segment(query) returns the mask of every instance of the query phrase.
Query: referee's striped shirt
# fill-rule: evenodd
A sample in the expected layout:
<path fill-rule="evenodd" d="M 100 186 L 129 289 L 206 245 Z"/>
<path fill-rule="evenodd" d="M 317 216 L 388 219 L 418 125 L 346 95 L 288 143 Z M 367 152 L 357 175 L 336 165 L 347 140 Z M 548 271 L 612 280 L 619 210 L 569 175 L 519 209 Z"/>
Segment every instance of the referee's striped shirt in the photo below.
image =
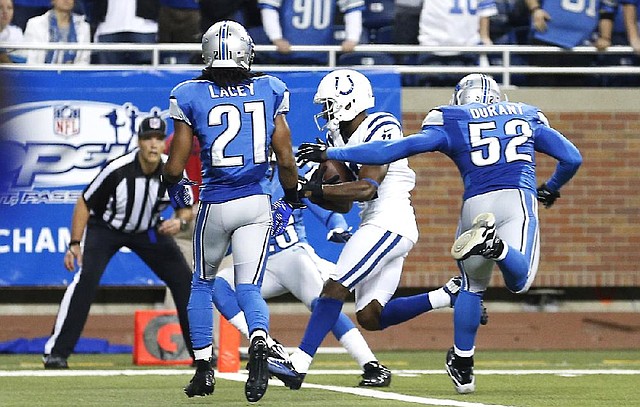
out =
<path fill-rule="evenodd" d="M 137 157 L 138 148 L 131 152 L 117 158 L 107 164 L 88 186 L 84 189 L 83 196 L 91 212 L 91 216 L 100 219 L 111 228 L 127 233 L 140 233 L 156 226 L 159 220 L 161 212 L 169 205 L 170 201 L 165 188 L 160 182 L 160 176 L 167 156 L 162 155 L 162 160 L 155 172 L 147 176 L 143 172 Z"/>

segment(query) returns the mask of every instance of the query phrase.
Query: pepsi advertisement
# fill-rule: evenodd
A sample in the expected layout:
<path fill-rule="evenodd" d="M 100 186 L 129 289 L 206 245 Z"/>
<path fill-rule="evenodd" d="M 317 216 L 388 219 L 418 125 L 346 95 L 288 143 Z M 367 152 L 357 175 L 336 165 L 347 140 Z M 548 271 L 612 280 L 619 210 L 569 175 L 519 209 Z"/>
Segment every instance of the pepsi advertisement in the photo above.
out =
<path fill-rule="evenodd" d="M 0 132 L 0 269 L 0 286 L 66 286 L 74 276 L 63 268 L 63 259 L 70 237 L 70 228 L 73 209 L 84 188 L 107 162 L 135 148 L 139 123 L 148 116 L 156 115 L 168 119 L 168 94 L 177 83 L 199 76 L 198 70 L 179 71 L 137 70 L 127 71 L 56 71 L 0 69 L 1 81 Z M 318 84 L 326 72 L 273 73 L 286 83 L 291 93 L 291 112 L 286 116 L 292 131 L 294 149 L 299 143 L 325 137 L 316 127 L 313 117 L 322 108 L 312 102 Z M 124 247 L 110 262 L 101 280 L 101 285 L 122 286 L 164 285 L 135 254 Z M 365 73 L 371 80 L 376 98 L 376 106 L 372 111 L 388 111 L 401 118 L 401 88 L 399 74 L 390 72 L 370 71 Z M 320 256 L 335 262 L 342 246 L 326 240 L 327 231 L 310 213 L 306 216 L 308 240 Z M 359 220 L 356 209 L 346 215 L 348 223 L 355 229 Z M 169 135 L 173 128 L 172 120 L 167 120 Z"/>

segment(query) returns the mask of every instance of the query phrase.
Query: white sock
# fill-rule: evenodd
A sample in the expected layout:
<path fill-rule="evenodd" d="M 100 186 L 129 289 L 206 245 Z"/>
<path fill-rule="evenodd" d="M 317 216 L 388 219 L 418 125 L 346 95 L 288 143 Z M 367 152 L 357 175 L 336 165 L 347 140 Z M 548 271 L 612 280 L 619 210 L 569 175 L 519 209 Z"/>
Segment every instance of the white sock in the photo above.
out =
<path fill-rule="evenodd" d="M 258 329 L 256 329 L 250 336 L 249 340 L 250 340 L 251 343 L 255 337 L 260 337 L 266 340 L 267 334 L 264 330 Z"/>
<path fill-rule="evenodd" d="M 434 309 L 445 308 L 451 306 L 451 297 L 441 286 L 441 288 L 431 291 L 428 294 L 429 300 L 433 308 Z"/>
<path fill-rule="evenodd" d="M 454 344 L 454 352 L 457 356 L 464 357 L 472 357 L 474 356 L 475 346 L 470 350 L 466 350 L 466 351 L 458 349 Z"/>
<path fill-rule="evenodd" d="M 297 347 L 296 350 L 291 354 L 290 359 L 295 369 L 299 373 L 307 373 L 312 362 L 313 358 Z"/>
<path fill-rule="evenodd" d="M 341 344 L 362 368 L 367 363 L 373 361 L 377 361 L 377 359 L 373 353 L 359 330 L 355 327 L 343 334 L 339 341 Z"/>
<path fill-rule="evenodd" d="M 244 313 L 241 311 L 228 321 L 233 325 L 233 326 L 237 328 L 244 337 L 249 338 L 248 325 L 247 325 Z"/>
<path fill-rule="evenodd" d="M 194 350 L 194 356 L 196 360 L 207 360 L 211 359 L 213 346 L 211 345 L 210 345 L 202 349 L 196 350 Z"/>

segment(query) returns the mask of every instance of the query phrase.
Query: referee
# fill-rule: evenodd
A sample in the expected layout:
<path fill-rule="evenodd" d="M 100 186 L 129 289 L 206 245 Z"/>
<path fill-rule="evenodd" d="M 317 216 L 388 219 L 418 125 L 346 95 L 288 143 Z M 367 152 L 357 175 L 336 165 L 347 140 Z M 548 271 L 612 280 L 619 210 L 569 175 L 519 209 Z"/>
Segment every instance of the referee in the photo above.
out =
<path fill-rule="evenodd" d="M 160 214 L 171 203 L 165 188 L 159 180 L 167 156 L 162 156 L 167 125 L 161 118 L 153 116 L 142 120 L 138 132 L 138 148 L 109 162 L 84 190 L 73 211 L 70 242 L 64 258 L 64 264 L 68 271 L 74 271 L 76 261 L 79 269 L 63 296 L 51 336 L 45 345 L 43 361 L 45 369 L 68 369 L 67 359 L 72 352 L 84 327 L 102 275 L 109 261 L 125 245 L 139 256 L 168 287 L 176 305 L 185 343 L 192 355 L 186 307 L 190 296 L 191 270 L 172 236 L 187 228 L 192 216 L 192 207 L 177 209 L 173 218 L 162 221 Z M 185 187 L 191 196 L 191 187 Z"/>

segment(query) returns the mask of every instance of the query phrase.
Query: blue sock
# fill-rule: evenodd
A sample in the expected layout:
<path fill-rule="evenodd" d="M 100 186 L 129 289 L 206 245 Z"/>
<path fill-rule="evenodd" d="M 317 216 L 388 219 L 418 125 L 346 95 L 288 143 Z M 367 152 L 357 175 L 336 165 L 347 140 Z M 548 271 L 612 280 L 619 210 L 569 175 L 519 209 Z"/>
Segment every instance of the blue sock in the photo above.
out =
<path fill-rule="evenodd" d="M 428 293 L 425 293 L 406 297 L 398 297 L 391 300 L 385 305 L 381 312 L 379 324 L 381 329 L 385 329 L 390 326 L 399 324 L 415 317 L 425 312 L 432 310 L 433 308 L 429 300 Z"/>
<path fill-rule="evenodd" d="M 260 292 L 260 288 L 258 285 L 250 284 L 237 284 L 236 289 L 238 303 L 243 312 L 244 312 L 250 334 L 259 329 L 267 333 L 269 332 L 269 310 L 267 305 Z"/>
<path fill-rule="evenodd" d="M 480 325 L 482 293 L 476 293 L 460 289 L 454 310 L 454 344 L 458 349 L 467 351 L 473 349 L 475 342 L 478 326 Z"/>
<path fill-rule="evenodd" d="M 336 322 L 331 330 L 335 338 L 338 340 L 346 333 L 355 327 L 355 325 L 349 317 L 345 314 L 341 312 Z M 312 301 L 311 306 L 311 310 L 313 310 L 319 298 L 317 298 Z"/>
<path fill-rule="evenodd" d="M 201 279 L 195 273 L 193 278 L 190 297 L 187 308 L 191 341 L 194 349 L 202 349 L 212 344 L 213 320 L 213 308 L 212 299 L 213 281 Z"/>
<path fill-rule="evenodd" d="M 218 277 L 214 279 L 213 290 L 213 302 L 220 313 L 228 320 L 230 320 L 241 312 L 236 293 L 227 281 L 222 278 Z"/>
<path fill-rule="evenodd" d="M 510 291 L 515 292 L 519 291 L 525 286 L 529 269 L 529 261 L 522 253 L 514 249 L 509 249 L 505 258 L 505 259 L 496 262 L 503 276 L 505 284 Z"/>
<path fill-rule="evenodd" d="M 300 345 L 300 349 L 310 356 L 314 356 L 325 337 L 335 324 L 339 317 L 344 302 L 337 299 L 324 297 L 320 297 L 317 302 L 313 310 Z"/>

